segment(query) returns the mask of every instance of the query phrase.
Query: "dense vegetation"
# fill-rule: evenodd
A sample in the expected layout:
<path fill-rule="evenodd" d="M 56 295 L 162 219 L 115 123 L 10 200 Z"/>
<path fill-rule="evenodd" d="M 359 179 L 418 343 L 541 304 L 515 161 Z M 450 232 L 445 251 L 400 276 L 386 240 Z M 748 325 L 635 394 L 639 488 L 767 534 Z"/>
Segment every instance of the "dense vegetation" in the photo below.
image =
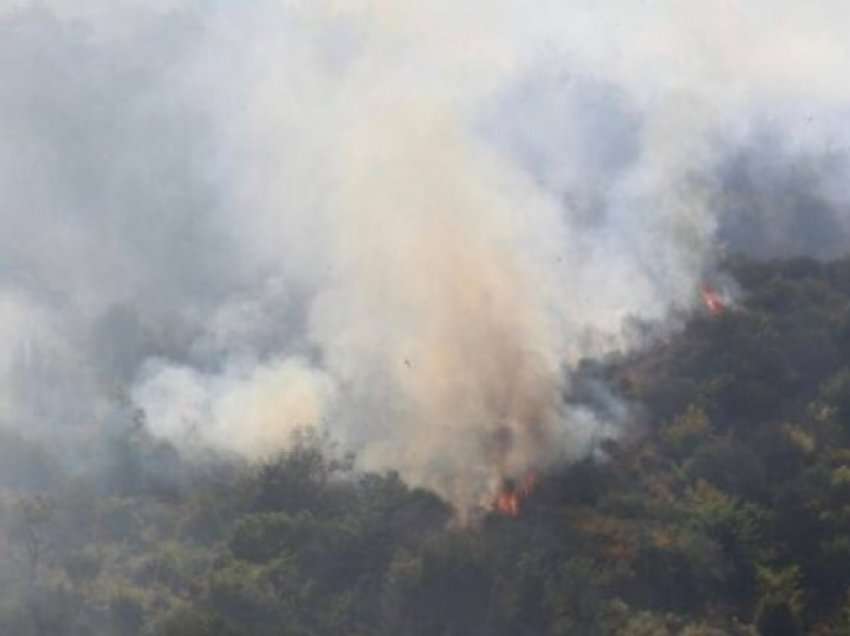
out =
<path fill-rule="evenodd" d="M 0 635 L 39 636 L 104 634 L 174 636 L 463 636 L 793 634 L 850 634 L 850 261 L 758 263 L 740 261 L 728 264 L 743 291 L 739 306 L 719 316 L 700 315 L 641 355 L 592 365 L 641 412 L 641 431 L 605 444 L 598 457 L 545 476 L 517 519 L 491 514 L 475 527 L 452 526 L 450 508 L 432 493 L 408 487 L 394 474 L 362 474 L 325 439 L 306 430 L 295 441 L 291 450 L 259 466 L 188 464 L 170 447 L 149 437 L 142 422 L 114 434 L 95 469 L 69 476 L 54 457 L 60 452 L 6 432 L 0 441 Z"/>

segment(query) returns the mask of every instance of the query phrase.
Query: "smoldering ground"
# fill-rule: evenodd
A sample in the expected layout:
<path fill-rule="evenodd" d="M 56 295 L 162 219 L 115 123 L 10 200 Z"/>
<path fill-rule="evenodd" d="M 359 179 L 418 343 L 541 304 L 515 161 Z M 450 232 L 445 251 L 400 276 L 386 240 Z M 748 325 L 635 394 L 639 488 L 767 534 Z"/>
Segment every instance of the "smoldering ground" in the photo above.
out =
<path fill-rule="evenodd" d="M 299 425 L 323 426 L 370 469 L 396 468 L 411 482 L 431 486 L 465 510 L 491 498 L 501 479 L 582 456 L 602 431 L 613 434 L 630 419 L 621 409 L 577 409 L 564 400 L 578 361 L 641 346 L 628 321 L 668 325 L 668 318 L 695 305 L 702 279 L 714 273 L 720 249 L 742 250 L 761 257 L 792 253 L 829 257 L 847 250 L 846 134 L 848 49 L 841 23 L 848 10 L 836 1 L 826 11 L 789 2 L 728 3 L 724 11 L 663 1 L 650 14 L 635 3 L 515 3 L 262 2 L 239 6 L 213 2 L 75 3 L 3 2 L 0 23 L 0 177 L 5 200 L 0 212 L 0 415 L 5 426 L 33 438 L 70 446 L 142 408 L 150 431 L 189 452 L 207 446 L 255 458 L 274 452 Z"/>

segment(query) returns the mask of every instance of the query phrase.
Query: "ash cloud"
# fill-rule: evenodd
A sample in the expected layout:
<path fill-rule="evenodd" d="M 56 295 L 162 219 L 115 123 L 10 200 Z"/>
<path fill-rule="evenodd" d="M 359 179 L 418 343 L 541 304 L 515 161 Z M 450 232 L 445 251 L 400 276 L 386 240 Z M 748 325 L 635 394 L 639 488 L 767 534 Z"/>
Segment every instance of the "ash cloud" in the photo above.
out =
<path fill-rule="evenodd" d="M 210 447 L 251 457 L 273 453 L 297 426 L 324 426 L 369 468 L 398 470 L 410 481 L 435 488 L 465 511 L 489 500 L 502 480 L 591 453 L 592 441 L 628 426 L 629 409 L 606 390 L 593 389 L 592 406 L 570 403 L 578 362 L 642 346 L 630 323 L 670 329 L 698 300 L 698 288 L 726 248 L 763 258 L 792 255 L 835 256 L 848 250 L 847 75 L 846 6 L 835 1 L 817 9 L 789 2 L 730 3 L 724 11 L 660 1 L 651 13 L 643 3 L 432 3 L 409 5 L 379 1 L 258 2 L 243 6 L 213 1 L 0 3 L 0 184 L 6 197 L 0 213 L 0 421 L 23 435 L 63 445 L 143 409 L 151 431 L 187 449 Z"/>

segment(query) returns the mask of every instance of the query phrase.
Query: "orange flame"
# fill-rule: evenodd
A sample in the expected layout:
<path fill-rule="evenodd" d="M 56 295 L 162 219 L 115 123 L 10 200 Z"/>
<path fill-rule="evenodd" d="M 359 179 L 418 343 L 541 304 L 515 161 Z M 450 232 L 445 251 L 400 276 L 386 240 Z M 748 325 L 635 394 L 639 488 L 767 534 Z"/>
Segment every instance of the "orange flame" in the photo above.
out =
<path fill-rule="evenodd" d="M 704 286 L 702 289 L 702 298 L 705 305 L 711 315 L 716 317 L 722 315 L 726 310 L 726 302 L 717 290 L 710 286 Z"/>
<path fill-rule="evenodd" d="M 496 510 L 502 515 L 514 518 L 518 517 L 520 510 L 520 497 L 516 491 L 503 491 L 498 496 L 495 503 Z"/>
<path fill-rule="evenodd" d="M 513 518 L 518 517 L 521 511 L 523 501 L 529 497 L 536 488 L 538 481 L 538 477 L 536 473 L 532 471 L 527 474 L 518 485 L 510 481 L 506 481 L 504 488 L 497 497 L 494 503 L 494 509 L 501 514 Z"/>

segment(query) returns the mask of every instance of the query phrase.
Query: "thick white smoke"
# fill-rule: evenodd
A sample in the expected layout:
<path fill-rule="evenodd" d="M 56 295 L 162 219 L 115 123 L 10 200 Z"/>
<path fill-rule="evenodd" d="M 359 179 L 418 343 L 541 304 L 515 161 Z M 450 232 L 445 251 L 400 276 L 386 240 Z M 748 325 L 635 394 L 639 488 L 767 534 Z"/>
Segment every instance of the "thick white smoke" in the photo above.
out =
<path fill-rule="evenodd" d="M 502 479 L 580 456 L 614 424 L 563 405 L 571 368 L 582 358 L 639 346 L 623 327 L 630 318 L 663 322 L 671 311 L 691 306 L 723 243 L 765 256 L 787 253 L 834 255 L 847 248 L 846 129 L 841 124 L 849 106 L 847 8 L 837 1 L 814 8 L 790 2 L 654 3 L 651 11 L 644 2 L 389 2 L 384 0 L 232 3 L 206 2 L 46 2 L 34 7 L 22 1 L 0 4 L 0 67 L 8 78 L 0 92 L 0 185 L 10 195 L 0 217 L 3 224 L 0 337 L 11 353 L 1 359 L 0 418 L 49 431 L 57 417 L 35 409 L 32 387 L 45 387 L 26 352 L 35 346 L 52 375 L 57 404 L 75 404 L 73 421 L 101 420 L 111 404 L 142 407 L 151 430 L 188 448 L 207 445 L 254 457 L 273 453 L 297 426 L 319 425 L 358 453 L 364 468 L 397 468 L 409 480 L 435 488 L 466 510 L 492 497 Z M 775 208 L 766 203 L 776 180 L 802 196 Z M 820 232 L 793 232 L 813 209 Z M 807 178 L 785 179 L 804 164 Z"/>

